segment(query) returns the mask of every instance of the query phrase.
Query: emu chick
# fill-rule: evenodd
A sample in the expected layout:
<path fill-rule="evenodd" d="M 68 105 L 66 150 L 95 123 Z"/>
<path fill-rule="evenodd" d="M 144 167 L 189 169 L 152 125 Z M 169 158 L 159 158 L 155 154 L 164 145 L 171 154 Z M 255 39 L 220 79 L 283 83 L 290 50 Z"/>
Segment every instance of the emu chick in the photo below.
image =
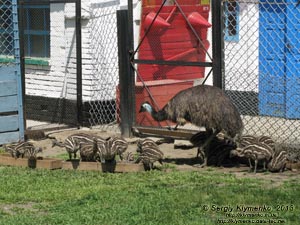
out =
<path fill-rule="evenodd" d="M 154 144 L 156 145 L 148 146 L 141 146 L 140 153 L 140 154 L 137 160 L 136 159 L 136 163 L 142 162 L 146 168 L 147 169 L 153 169 L 153 166 L 154 162 L 158 161 L 161 164 L 163 164 L 162 159 L 163 161 L 164 156 L 163 152 L 159 149 L 158 145 Z"/>
<path fill-rule="evenodd" d="M 231 157 L 233 156 L 244 157 L 248 159 L 250 168 L 251 170 L 252 168 L 251 160 L 253 160 L 255 163 L 254 169 L 254 173 L 256 173 L 258 162 L 261 161 L 263 162 L 264 169 L 266 169 L 266 165 L 270 160 L 273 154 L 273 151 L 271 147 L 267 145 L 262 143 L 257 142 L 246 146 L 247 147 L 242 148 L 238 148 L 231 151 L 230 153 Z"/>
<path fill-rule="evenodd" d="M 268 170 L 272 172 L 283 172 L 285 168 L 287 161 L 287 152 L 283 150 L 284 151 L 276 151 L 273 155 L 271 160 L 268 165 Z"/>

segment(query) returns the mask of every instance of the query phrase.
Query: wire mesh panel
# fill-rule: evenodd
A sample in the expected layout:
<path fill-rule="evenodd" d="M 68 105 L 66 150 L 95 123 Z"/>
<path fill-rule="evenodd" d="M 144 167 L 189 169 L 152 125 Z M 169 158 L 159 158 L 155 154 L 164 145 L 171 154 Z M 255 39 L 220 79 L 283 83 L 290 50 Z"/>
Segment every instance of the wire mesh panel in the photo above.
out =
<path fill-rule="evenodd" d="M 9 60 L 9 56 L 13 56 L 14 55 L 13 48 L 13 38 L 12 31 L 13 33 L 12 24 L 12 2 L 7 0 L 8 1 L 0 1 L 0 29 L 0 52 L 2 57 L 1 62 L 7 64 L 13 62 L 12 60 Z M 6 57 L 7 59 L 5 61 L 4 56 L 8 56 Z"/>
<path fill-rule="evenodd" d="M 0 144 L 22 140 L 24 137 L 23 104 L 22 97 L 22 91 L 20 67 L 20 50 L 18 21 L 17 4 L 17 0 L 1 0 L 0 3 Z"/>
<path fill-rule="evenodd" d="M 118 56 L 117 22 L 116 12 L 119 8 L 119 1 L 106 1 L 108 2 L 92 4 L 90 13 L 91 17 L 88 25 L 89 29 L 89 39 L 91 46 L 90 53 L 92 58 L 90 78 L 86 81 L 90 88 L 89 94 L 85 96 L 87 112 L 88 116 L 89 126 L 100 129 L 118 131 L 117 121 L 120 121 L 119 116 L 117 113 L 119 105 L 116 104 L 119 94 L 117 91 L 119 81 Z"/>
<path fill-rule="evenodd" d="M 297 152 L 299 157 L 300 141 L 299 129 L 300 127 L 300 101 L 299 94 L 300 66 L 299 62 L 300 50 L 300 8 L 297 1 L 285 0 L 246 0 L 239 1 L 232 0 L 228 1 L 223 1 L 224 39 L 224 87 L 226 91 L 234 101 L 242 114 L 245 127 L 244 134 L 265 135 L 271 136 L 278 144 L 289 148 L 293 152 Z"/>

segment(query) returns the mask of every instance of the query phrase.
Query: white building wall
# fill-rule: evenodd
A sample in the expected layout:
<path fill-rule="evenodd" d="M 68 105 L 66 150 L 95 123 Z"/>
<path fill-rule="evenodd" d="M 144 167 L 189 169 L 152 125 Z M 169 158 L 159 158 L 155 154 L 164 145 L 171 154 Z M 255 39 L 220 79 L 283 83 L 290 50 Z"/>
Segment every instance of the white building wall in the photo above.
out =
<path fill-rule="evenodd" d="M 225 55 L 225 88 L 230 90 L 245 91 L 253 91 L 258 92 L 258 69 L 259 63 L 258 59 L 259 55 L 259 17 L 258 4 L 242 3 L 241 1 L 240 5 L 239 26 L 239 41 L 235 42 L 231 42 L 225 41 L 224 47 L 225 49 L 224 53 Z"/>
<path fill-rule="evenodd" d="M 49 66 L 44 66 L 26 65 L 26 94 L 29 95 L 56 98 L 63 98 L 76 100 L 76 41 L 75 18 L 75 3 L 61 4 L 50 4 L 50 51 Z M 82 83 L 83 101 L 98 100 L 104 100 L 93 97 L 94 93 L 98 91 L 103 91 L 103 86 L 99 86 L 99 82 L 106 85 L 112 85 L 116 86 L 116 81 L 112 83 L 107 82 L 109 76 L 116 76 L 118 79 L 118 71 L 111 73 L 106 72 L 118 67 L 117 39 L 116 29 L 112 37 L 101 38 L 106 33 L 112 32 L 111 30 L 96 30 L 94 28 L 100 25 L 105 25 L 107 29 L 111 28 L 112 24 L 100 24 L 100 22 L 107 21 L 107 23 L 113 18 L 115 23 L 116 12 L 110 9 L 105 11 L 109 14 L 104 13 L 99 18 L 91 13 L 98 13 L 94 3 L 92 9 L 92 1 L 86 0 L 82 0 L 82 15 Z M 107 99 L 115 99 L 115 88 L 103 96 Z M 99 62 L 101 65 L 102 70 L 97 70 Z M 99 8 L 104 5 L 97 3 Z M 103 3 L 112 1 L 100 1 Z M 99 52 L 95 54 L 95 49 Z M 105 58 L 102 59 L 99 54 Z M 110 54 L 111 50 L 114 53 Z M 108 19 L 103 18 L 108 17 Z"/>

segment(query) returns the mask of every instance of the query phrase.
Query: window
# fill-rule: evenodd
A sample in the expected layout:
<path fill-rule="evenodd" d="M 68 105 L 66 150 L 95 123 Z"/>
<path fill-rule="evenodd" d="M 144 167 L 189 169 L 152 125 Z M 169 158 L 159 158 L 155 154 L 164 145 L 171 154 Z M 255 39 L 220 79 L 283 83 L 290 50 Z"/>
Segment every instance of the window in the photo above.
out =
<path fill-rule="evenodd" d="M 26 57 L 35 57 L 46 58 L 50 57 L 50 9 L 49 5 L 31 5 L 25 3 L 24 8 L 24 53 Z"/>
<path fill-rule="evenodd" d="M 225 2 L 225 40 L 228 41 L 238 41 L 239 39 L 239 4 L 237 1 L 233 0 L 228 0 L 230 1 Z"/>

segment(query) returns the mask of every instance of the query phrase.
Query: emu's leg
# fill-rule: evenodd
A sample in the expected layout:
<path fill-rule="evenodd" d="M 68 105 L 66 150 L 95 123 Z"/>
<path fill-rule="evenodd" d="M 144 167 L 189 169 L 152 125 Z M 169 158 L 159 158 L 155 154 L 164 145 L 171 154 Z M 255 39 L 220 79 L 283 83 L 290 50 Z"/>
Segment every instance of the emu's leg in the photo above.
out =
<path fill-rule="evenodd" d="M 72 158 L 72 153 L 70 152 L 68 152 L 69 157 L 70 161 Z"/>
<path fill-rule="evenodd" d="M 251 159 L 249 157 L 248 160 L 250 169 L 251 171 L 253 167 L 251 163 Z"/>
<path fill-rule="evenodd" d="M 259 160 L 255 159 L 255 163 L 254 172 L 256 174 L 257 167 L 258 161 Z"/>
<path fill-rule="evenodd" d="M 186 124 L 187 122 L 185 119 L 180 117 L 181 118 L 177 118 L 177 122 L 176 120 L 177 123 L 175 127 L 174 126 L 173 130 L 177 130 L 177 128 L 180 124 L 182 126 Z"/>
<path fill-rule="evenodd" d="M 196 156 L 198 159 L 201 154 L 203 159 L 204 157 L 205 159 L 205 152 L 203 152 L 203 151 L 200 146 L 199 148 L 198 146 L 197 151 L 197 155 Z"/>
<path fill-rule="evenodd" d="M 268 170 L 266 168 L 266 160 L 264 160 L 263 163 L 263 167 L 264 171 Z"/>
<path fill-rule="evenodd" d="M 158 161 L 162 166 L 163 164 L 163 163 L 162 159 L 159 159 Z"/>

